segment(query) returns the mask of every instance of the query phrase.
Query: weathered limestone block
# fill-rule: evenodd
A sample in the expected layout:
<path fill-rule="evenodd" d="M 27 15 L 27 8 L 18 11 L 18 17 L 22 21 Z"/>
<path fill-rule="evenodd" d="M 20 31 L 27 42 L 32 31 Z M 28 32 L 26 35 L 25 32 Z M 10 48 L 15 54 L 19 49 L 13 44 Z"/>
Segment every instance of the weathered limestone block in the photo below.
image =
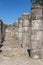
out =
<path fill-rule="evenodd" d="M 32 4 L 32 17 L 35 21 L 35 19 L 39 19 L 42 18 L 42 6 L 38 4 L 34 4 L 33 6 Z"/>
<path fill-rule="evenodd" d="M 31 40 L 35 40 L 40 41 L 42 40 L 43 31 L 32 31 Z"/>
<path fill-rule="evenodd" d="M 22 32 L 26 32 L 31 34 L 31 27 L 23 27 L 23 29 L 24 31 Z"/>
<path fill-rule="evenodd" d="M 30 22 L 29 19 L 24 19 L 23 23 L 23 27 L 27 27 L 30 26 Z"/>
<path fill-rule="evenodd" d="M 27 27 L 30 26 L 30 15 L 27 13 L 23 13 L 22 17 L 23 19 L 23 27 Z"/>
<path fill-rule="evenodd" d="M 17 30 L 21 33 L 28 32 L 29 33 L 30 32 L 31 34 L 31 28 L 29 27 L 19 27 L 19 30 Z"/>
<path fill-rule="evenodd" d="M 40 41 L 31 41 L 31 46 L 32 48 L 30 49 L 41 49 L 42 47 L 42 42 Z"/>
<path fill-rule="evenodd" d="M 23 33 L 24 31 L 23 27 L 19 27 L 18 31 L 20 32 L 18 33 Z"/>
<path fill-rule="evenodd" d="M 36 50 L 31 50 L 30 53 L 31 58 L 38 59 L 42 59 L 42 57 L 41 50 L 39 49 L 34 49 Z"/>
<path fill-rule="evenodd" d="M 42 48 L 43 46 L 42 47 L 43 41 L 43 31 L 32 31 L 31 37 L 31 41 L 32 49 L 35 49 Z"/>
<path fill-rule="evenodd" d="M 43 59 L 43 49 L 33 49 L 35 50 L 30 50 L 30 54 L 31 58 L 38 59 Z"/>
<path fill-rule="evenodd" d="M 33 20 L 32 23 L 32 30 L 43 30 L 43 21 L 41 20 Z"/>
<path fill-rule="evenodd" d="M 31 48 L 30 37 L 30 33 L 26 32 L 28 33 L 24 32 L 26 33 L 23 33 L 23 47 L 27 49 L 30 49 Z"/>

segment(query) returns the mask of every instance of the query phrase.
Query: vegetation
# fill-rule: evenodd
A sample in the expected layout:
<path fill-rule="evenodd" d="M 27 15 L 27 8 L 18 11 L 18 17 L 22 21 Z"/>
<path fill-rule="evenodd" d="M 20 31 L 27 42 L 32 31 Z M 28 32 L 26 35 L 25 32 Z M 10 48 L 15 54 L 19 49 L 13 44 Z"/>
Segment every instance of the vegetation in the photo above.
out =
<path fill-rule="evenodd" d="M 34 4 L 38 3 L 36 4 L 40 4 L 43 5 L 43 0 L 31 0 L 32 3 Z"/>

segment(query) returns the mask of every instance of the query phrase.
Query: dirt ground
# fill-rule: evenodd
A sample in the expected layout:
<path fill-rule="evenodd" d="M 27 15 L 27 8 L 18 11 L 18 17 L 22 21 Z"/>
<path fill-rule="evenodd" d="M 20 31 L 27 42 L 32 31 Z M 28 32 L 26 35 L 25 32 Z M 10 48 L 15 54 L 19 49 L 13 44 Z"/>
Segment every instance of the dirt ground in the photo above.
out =
<path fill-rule="evenodd" d="M 10 32 L 6 32 L 5 42 L 4 40 L 3 45 L 1 49 L 2 51 L 0 54 L 0 65 L 43 65 L 43 60 L 41 59 L 34 59 L 30 58 L 27 52 L 24 48 L 21 48 L 19 44 L 16 40 L 16 39 L 11 36 Z"/>

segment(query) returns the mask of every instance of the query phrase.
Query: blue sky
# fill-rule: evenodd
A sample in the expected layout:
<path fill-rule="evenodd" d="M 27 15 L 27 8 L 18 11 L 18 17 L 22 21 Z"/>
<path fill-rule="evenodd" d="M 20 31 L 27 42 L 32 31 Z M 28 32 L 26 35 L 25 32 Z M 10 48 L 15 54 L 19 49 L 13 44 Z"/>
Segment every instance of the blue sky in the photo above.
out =
<path fill-rule="evenodd" d="M 30 13 L 31 11 L 31 4 L 30 0 L 0 0 L 0 19 L 2 19 L 5 24 L 11 24 L 15 22 L 15 21 L 23 15 L 21 14 L 25 12 Z"/>

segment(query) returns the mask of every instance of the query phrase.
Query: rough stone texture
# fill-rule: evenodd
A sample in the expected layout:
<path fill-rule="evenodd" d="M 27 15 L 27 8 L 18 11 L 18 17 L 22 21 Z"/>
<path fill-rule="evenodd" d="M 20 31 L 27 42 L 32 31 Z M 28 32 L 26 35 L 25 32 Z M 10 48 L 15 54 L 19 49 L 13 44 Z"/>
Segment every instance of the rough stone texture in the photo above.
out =
<path fill-rule="evenodd" d="M 18 45 L 18 43 L 16 39 L 12 37 L 11 32 L 6 32 L 6 35 L 5 40 L 3 44 L 4 46 L 0 49 L 3 50 L 1 54 L 0 52 L 0 65 L 43 65 L 43 58 L 42 60 L 38 59 L 37 60 L 30 58 L 28 54 L 27 53 L 26 49 L 20 47 L 20 45 Z"/>
<path fill-rule="evenodd" d="M 35 49 L 42 48 L 43 40 L 43 31 L 32 31 L 31 40 L 32 49 Z"/>
<path fill-rule="evenodd" d="M 39 56 L 39 59 L 41 55 L 42 56 L 41 54 L 40 56 L 40 52 L 42 52 L 37 49 L 43 49 L 43 27 L 42 14 L 42 6 L 37 4 L 38 5 L 34 4 L 36 5 L 32 5 L 32 17 L 31 15 L 32 19 L 30 22 L 30 18 L 28 14 L 23 14 L 21 19 L 20 17 L 17 22 L 15 22 L 14 26 L 14 30 L 12 30 L 13 32 L 14 33 L 10 32 L 15 36 L 12 36 L 16 38 L 16 41 L 17 39 L 19 43 L 23 48 L 30 49 L 34 49 L 32 50 L 31 51 L 31 57 L 35 56 L 33 55 L 35 54 Z M 37 50 L 38 50 L 38 51 L 37 52 Z"/>
<path fill-rule="evenodd" d="M 43 65 L 43 58 L 42 60 L 38 59 L 37 60 L 30 58 L 28 54 L 27 53 L 26 49 L 20 47 L 20 46 L 16 39 L 12 37 L 14 36 L 11 35 L 11 32 L 6 32 L 6 35 L 5 40 L 3 44 L 4 46 L 0 49 L 3 50 L 1 54 L 0 52 L 0 65 Z"/>
<path fill-rule="evenodd" d="M 39 49 L 35 49 L 30 51 L 30 56 L 35 59 L 42 59 L 41 50 Z"/>
<path fill-rule="evenodd" d="M 32 28 L 31 37 L 31 41 L 32 49 L 30 53 L 32 58 L 37 58 L 35 59 L 42 58 L 43 58 L 43 50 L 42 52 L 43 46 L 43 27 L 42 14 L 42 6 L 37 4 L 35 5 L 36 4 L 32 5 Z"/>
<path fill-rule="evenodd" d="M 23 27 L 19 27 L 18 31 L 20 32 L 18 33 L 23 33 L 24 31 Z"/>
<path fill-rule="evenodd" d="M 30 22 L 29 19 L 24 19 L 23 23 L 23 27 L 27 27 L 30 26 Z"/>
<path fill-rule="evenodd" d="M 42 18 L 42 6 L 37 4 L 33 4 L 35 5 L 32 5 L 32 17 L 35 21 L 35 19 L 39 19 Z"/>
<path fill-rule="evenodd" d="M 30 39 L 30 34 L 28 32 L 24 32 L 23 35 L 23 40 L 22 38 L 23 42 L 23 47 L 29 49 L 31 48 Z"/>
<path fill-rule="evenodd" d="M 43 30 L 43 21 L 41 20 L 33 20 L 32 23 L 32 30 Z"/>
<path fill-rule="evenodd" d="M 31 29 L 31 25 L 30 27 L 31 23 L 29 20 L 29 15 L 27 14 L 23 14 L 22 18 L 20 18 L 19 17 L 18 22 L 19 23 L 15 22 L 14 27 L 14 37 L 18 39 L 18 41 L 22 46 L 26 48 L 26 47 L 31 48 L 29 47 L 30 43 L 30 39 Z M 26 37 L 26 35 L 27 35 L 27 36 Z"/>
<path fill-rule="evenodd" d="M 31 27 L 19 27 L 18 31 L 20 32 L 18 33 L 25 33 L 25 32 L 29 33 L 30 32 L 31 34 Z"/>

